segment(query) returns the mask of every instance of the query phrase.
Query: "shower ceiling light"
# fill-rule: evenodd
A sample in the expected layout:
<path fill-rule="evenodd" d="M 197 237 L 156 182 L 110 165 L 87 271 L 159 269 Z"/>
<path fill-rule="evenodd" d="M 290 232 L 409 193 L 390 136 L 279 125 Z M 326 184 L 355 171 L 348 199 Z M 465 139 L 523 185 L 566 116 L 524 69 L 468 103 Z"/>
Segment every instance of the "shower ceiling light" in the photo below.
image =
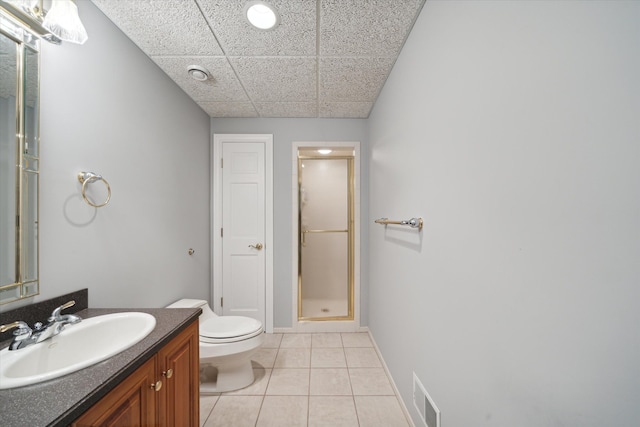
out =
<path fill-rule="evenodd" d="M 280 23 L 280 19 L 279 15 L 273 6 L 263 1 L 251 1 L 245 5 L 245 15 L 250 24 L 259 29 L 264 30 L 269 30 L 274 28 Z"/>
<path fill-rule="evenodd" d="M 331 153 L 333 151 L 330 149 L 318 149 L 317 151 L 319 154 L 326 155 Z"/>

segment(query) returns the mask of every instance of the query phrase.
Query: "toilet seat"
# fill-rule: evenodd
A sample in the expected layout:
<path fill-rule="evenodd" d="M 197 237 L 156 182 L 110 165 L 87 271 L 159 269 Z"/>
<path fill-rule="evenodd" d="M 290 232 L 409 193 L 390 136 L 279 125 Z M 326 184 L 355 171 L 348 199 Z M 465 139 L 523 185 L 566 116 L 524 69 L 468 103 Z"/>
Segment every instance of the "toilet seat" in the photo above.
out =
<path fill-rule="evenodd" d="M 227 343 L 241 341 L 257 336 L 263 332 L 261 322 L 253 318 L 238 316 L 222 316 L 209 319 L 201 323 L 199 333 L 201 342 L 212 343 Z"/>

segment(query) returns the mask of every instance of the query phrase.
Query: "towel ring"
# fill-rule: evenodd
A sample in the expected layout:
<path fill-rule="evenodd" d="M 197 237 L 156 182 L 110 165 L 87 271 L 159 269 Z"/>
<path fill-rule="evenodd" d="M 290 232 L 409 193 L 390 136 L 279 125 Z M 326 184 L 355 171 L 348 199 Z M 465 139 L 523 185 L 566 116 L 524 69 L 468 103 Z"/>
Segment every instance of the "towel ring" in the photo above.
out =
<path fill-rule="evenodd" d="M 111 189 L 108 181 L 101 176 L 96 174 L 92 172 L 80 172 L 77 177 L 80 183 L 82 183 L 82 188 L 81 192 L 83 198 L 86 203 L 93 207 L 99 208 L 104 206 L 109 203 L 111 196 Z M 86 192 L 86 188 L 87 184 L 97 181 L 102 181 L 106 185 L 107 191 L 107 195 L 106 199 L 103 203 L 99 204 L 95 204 L 87 197 Z"/>

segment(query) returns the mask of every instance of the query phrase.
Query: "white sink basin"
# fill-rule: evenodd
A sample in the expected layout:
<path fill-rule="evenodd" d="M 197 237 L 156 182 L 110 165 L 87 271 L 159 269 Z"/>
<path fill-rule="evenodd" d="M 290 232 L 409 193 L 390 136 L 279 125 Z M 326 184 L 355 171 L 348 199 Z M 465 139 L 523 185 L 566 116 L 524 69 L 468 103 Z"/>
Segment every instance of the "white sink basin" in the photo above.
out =
<path fill-rule="evenodd" d="M 83 319 L 80 323 L 67 325 L 61 333 L 49 339 L 22 349 L 11 351 L 6 348 L 0 351 L 0 389 L 7 389 L 34 384 L 65 375 L 97 363 L 117 354 L 137 343 L 145 337 L 154 329 L 156 322 L 155 317 L 147 313 L 133 312 L 122 312 Z"/>

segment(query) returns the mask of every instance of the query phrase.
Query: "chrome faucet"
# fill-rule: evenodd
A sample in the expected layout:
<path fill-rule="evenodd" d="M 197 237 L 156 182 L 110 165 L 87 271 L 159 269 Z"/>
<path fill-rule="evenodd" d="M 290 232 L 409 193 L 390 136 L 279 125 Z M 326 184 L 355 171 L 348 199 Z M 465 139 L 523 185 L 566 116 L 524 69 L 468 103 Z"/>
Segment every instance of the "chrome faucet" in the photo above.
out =
<path fill-rule="evenodd" d="M 10 352 L 11 351 L 23 348 L 33 343 L 32 340 L 32 330 L 25 322 L 21 321 L 17 321 L 12 323 L 0 326 L 0 332 L 4 332 L 16 327 L 16 329 L 13 333 L 14 337 L 9 347 Z"/>
<path fill-rule="evenodd" d="M 61 315 L 61 311 L 75 305 L 75 301 L 72 300 L 54 309 L 51 315 L 48 319 L 48 324 L 43 326 L 42 322 L 37 322 L 32 329 L 24 321 L 17 321 L 10 324 L 0 326 L 0 332 L 4 332 L 13 328 L 17 328 L 13 333 L 14 337 L 9 347 L 10 351 L 21 349 L 48 339 L 62 332 L 66 325 L 78 323 L 82 320 L 79 316 L 73 314 Z"/>

